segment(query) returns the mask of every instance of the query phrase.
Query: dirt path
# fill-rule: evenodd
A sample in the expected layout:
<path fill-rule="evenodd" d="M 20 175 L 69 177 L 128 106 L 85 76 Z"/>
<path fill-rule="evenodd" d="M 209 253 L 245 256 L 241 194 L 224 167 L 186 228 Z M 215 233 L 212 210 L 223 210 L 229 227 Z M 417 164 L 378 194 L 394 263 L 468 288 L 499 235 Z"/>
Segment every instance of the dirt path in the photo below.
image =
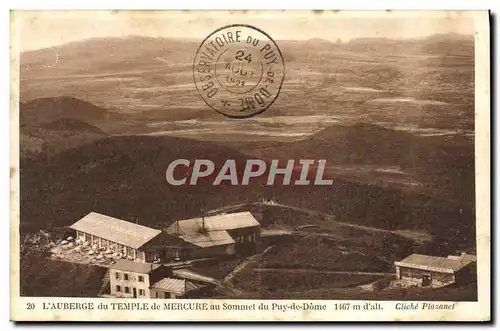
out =
<path fill-rule="evenodd" d="M 391 234 L 400 235 L 394 231 L 383 229 L 366 226 L 355 224 L 344 222 L 337 221 L 333 219 L 330 215 L 320 212 L 304 208 L 276 203 L 268 206 L 274 206 L 284 208 L 314 215 L 319 215 L 323 217 L 328 218 L 332 223 L 343 226 L 364 230 L 370 232 L 390 233 Z"/>
<path fill-rule="evenodd" d="M 336 271 L 316 269 L 310 269 L 290 268 L 255 268 L 254 271 L 277 271 L 293 273 L 311 273 L 311 272 L 324 274 L 328 274 L 351 275 L 362 275 L 383 276 L 393 276 L 393 273 L 372 272 L 352 271 Z"/>
<path fill-rule="evenodd" d="M 172 270 L 173 275 L 183 278 L 198 281 L 209 283 L 216 285 L 221 285 L 220 281 L 214 278 L 203 275 L 192 271 L 188 269 L 175 269 L 177 270 Z"/>
<path fill-rule="evenodd" d="M 188 269 L 176 269 L 172 271 L 174 275 L 179 277 L 184 278 L 200 281 L 213 284 L 217 286 L 220 290 L 225 291 L 229 291 L 229 293 L 236 295 L 241 295 L 243 292 L 239 289 L 235 287 L 230 283 L 224 283 L 217 279 L 196 273 Z"/>
<path fill-rule="evenodd" d="M 236 275 L 240 272 L 245 268 L 252 262 L 254 262 L 259 258 L 265 254 L 275 246 L 269 246 L 262 252 L 251 256 L 247 258 L 237 265 L 230 273 L 225 276 L 222 282 L 224 284 L 231 284 L 231 282 L 235 275 Z"/>
<path fill-rule="evenodd" d="M 215 209 L 211 210 L 206 212 L 207 215 L 214 215 L 222 212 L 226 213 L 225 212 L 233 211 L 241 208 L 245 206 L 254 205 L 256 205 L 257 204 L 246 202 L 242 203 L 240 203 Z"/>
<path fill-rule="evenodd" d="M 204 258 L 189 260 L 183 261 L 171 262 L 163 263 L 164 266 L 169 267 L 173 269 L 177 269 L 184 268 L 197 265 L 198 264 L 205 263 L 209 261 L 218 261 L 218 258 L 214 257 L 210 257 L 212 258 Z"/>
<path fill-rule="evenodd" d="M 412 240 L 418 243 L 423 243 L 432 241 L 432 237 L 430 235 L 419 232 L 414 234 L 412 231 L 400 230 L 396 230 L 396 231 L 372 227 L 345 222 L 337 221 L 330 215 L 317 211 L 299 207 L 282 204 L 275 202 L 271 204 L 261 203 L 263 202 L 250 202 L 248 203 L 240 203 L 224 207 L 210 211 L 210 213 L 227 212 L 233 211 L 241 208 L 245 206 L 251 207 L 252 206 L 257 206 L 278 207 L 296 211 L 313 215 L 318 215 L 327 218 L 331 222 L 338 225 L 366 231 L 370 232 L 390 234 Z"/>

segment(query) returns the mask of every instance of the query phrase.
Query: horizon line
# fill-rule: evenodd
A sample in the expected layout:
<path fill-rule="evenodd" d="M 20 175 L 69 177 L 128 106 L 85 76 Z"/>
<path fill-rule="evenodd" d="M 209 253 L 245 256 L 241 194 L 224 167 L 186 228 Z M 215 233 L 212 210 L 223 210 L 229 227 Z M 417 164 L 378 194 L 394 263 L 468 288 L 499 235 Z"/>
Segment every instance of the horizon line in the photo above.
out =
<path fill-rule="evenodd" d="M 349 44 L 354 40 L 367 39 L 373 39 L 393 41 L 419 41 L 431 38 L 431 37 L 436 36 L 453 35 L 463 37 L 469 37 L 474 38 L 474 34 L 459 33 L 450 31 L 451 32 L 443 32 L 433 33 L 428 35 L 415 37 L 401 38 L 377 37 L 370 36 L 349 38 L 348 41 L 341 40 L 341 42 L 319 37 L 315 37 L 304 39 L 274 39 L 275 41 L 296 42 L 304 42 L 316 40 L 338 45 Z M 201 42 L 203 38 L 184 37 L 170 36 L 166 37 L 158 36 L 152 36 L 136 34 L 129 34 L 131 35 L 119 36 L 101 36 L 78 39 L 55 45 L 46 47 L 28 49 L 24 50 L 20 50 L 20 54 L 25 53 L 56 48 L 72 44 L 88 42 L 94 40 L 117 39 L 137 38 L 150 39 L 167 39 L 179 41 L 196 42 Z M 19 44 L 22 45 L 22 40 Z"/>

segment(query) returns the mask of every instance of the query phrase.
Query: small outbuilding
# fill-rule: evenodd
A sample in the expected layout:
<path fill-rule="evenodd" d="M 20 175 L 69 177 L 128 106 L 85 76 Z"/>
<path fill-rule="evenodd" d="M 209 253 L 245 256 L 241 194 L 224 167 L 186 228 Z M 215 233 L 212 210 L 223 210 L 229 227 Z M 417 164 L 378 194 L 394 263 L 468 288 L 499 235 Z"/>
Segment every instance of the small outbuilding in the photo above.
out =
<path fill-rule="evenodd" d="M 189 298 L 199 298 L 206 294 L 207 290 L 211 288 L 208 284 L 204 284 L 184 279 L 179 279 L 167 277 L 160 280 L 151 286 L 151 298 L 164 299 Z"/>
<path fill-rule="evenodd" d="M 411 285 L 425 287 L 441 287 L 456 283 L 457 284 L 466 284 L 475 281 L 476 277 L 476 256 L 463 253 L 459 256 L 455 256 L 451 255 L 447 257 L 440 257 L 417 254 L 413 254 L 400 261 L 395 261 L 397 280 L 407 285 Z"/>

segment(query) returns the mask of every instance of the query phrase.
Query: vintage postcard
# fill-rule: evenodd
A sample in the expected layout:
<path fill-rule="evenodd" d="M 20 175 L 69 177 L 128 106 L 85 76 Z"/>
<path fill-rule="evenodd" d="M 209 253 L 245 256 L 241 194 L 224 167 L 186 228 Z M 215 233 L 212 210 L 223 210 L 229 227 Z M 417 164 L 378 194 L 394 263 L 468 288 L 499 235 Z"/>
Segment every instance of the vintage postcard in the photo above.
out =
<path fill-rule="evenodd" d="M 489 12 L 483 11 L 11 11 L 11 319 L 15 321 L 490 321 L 490 87 Z"/>

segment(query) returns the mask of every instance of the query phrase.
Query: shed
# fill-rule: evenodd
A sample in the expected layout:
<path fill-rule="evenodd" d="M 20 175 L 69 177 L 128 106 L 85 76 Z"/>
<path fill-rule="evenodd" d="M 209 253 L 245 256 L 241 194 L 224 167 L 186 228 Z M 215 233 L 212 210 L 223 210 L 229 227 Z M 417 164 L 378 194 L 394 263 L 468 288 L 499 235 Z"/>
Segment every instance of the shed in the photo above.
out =
<path fill-rule="evenodd" d="M 151 298 L 169 298 L 176 299 L 174 298 L 194 297 L 196 293 L 207 286 L 194 282 L 183 279 L 178 279 L 174 278 L 166 277 L 153 284 L 151 287 Z"/>
<path fill-rule="evenodd" d="M 400 261 L 395 261 L 397 279 L 412 285 L 434 287 L 440 287 L 455 283 L 460 283 L 469 282 L 473 280 L 475 273 L 474 269 L 476 256 L 463 253 L 461 256 L 451 256 L 445 257 L 431 256 L 419 254 L 413 254 Z"/>

